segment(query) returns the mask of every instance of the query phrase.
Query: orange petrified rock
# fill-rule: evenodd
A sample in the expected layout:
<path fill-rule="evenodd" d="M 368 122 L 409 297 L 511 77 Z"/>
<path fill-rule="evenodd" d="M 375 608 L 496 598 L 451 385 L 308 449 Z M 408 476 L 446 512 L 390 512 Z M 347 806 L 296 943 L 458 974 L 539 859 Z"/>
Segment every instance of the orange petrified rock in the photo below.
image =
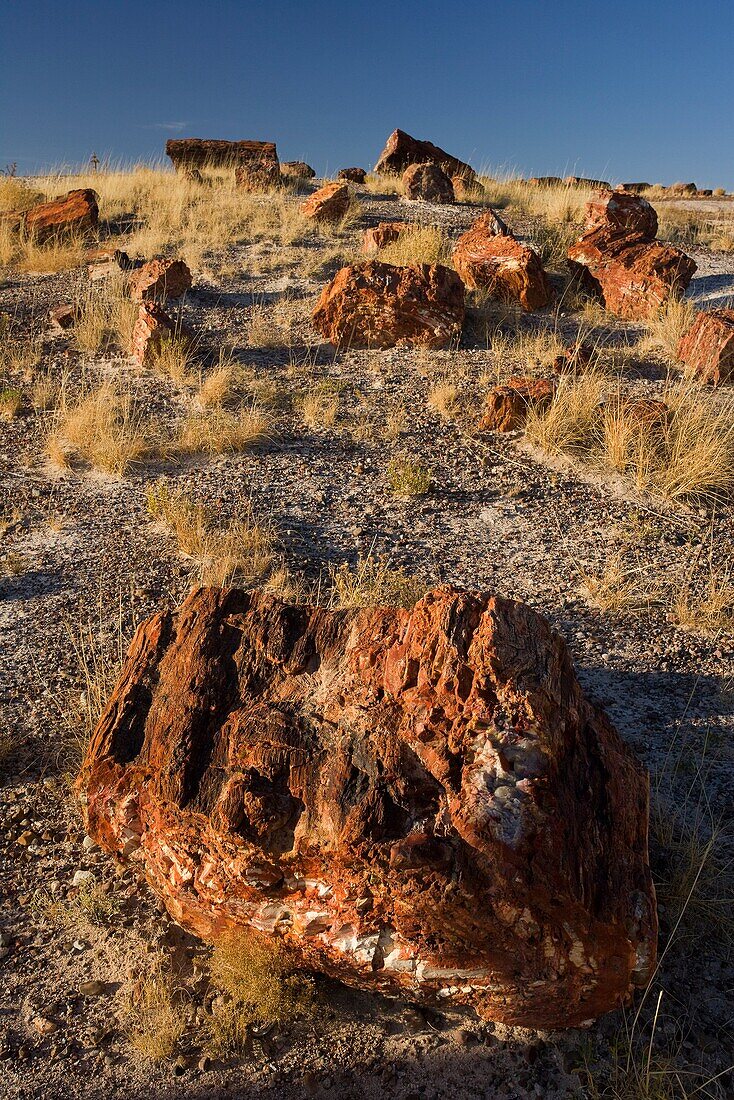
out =
<path fill-rule="evenodd" d="M 551 301 L 552 291 L 538 255 L 533 249 L 516 240 L 493 212 L 489 211 L 476 220 L 467 232 L 460 236 L 453 252 L 453 263 L 468 288 L 484 288 L 491 297 L 504 301 L 517 301 L 526 312 L 545 307 Z"/>
<path fill-rule="evenodd" d="M 478 426 L 478 431 L 513 431 L 523 426 L 527 417 L 528 409 L 532 406 L 543 408 L 552 401 L 556 386 L 552 380 L 527 377 L 513 377 L 504 385 L 495 387 L 488 392 L 485 402 L 485 412 Z"/>
<path fill-rule="evenodd" d="M 317 190 L 299 205 L 301 212 L 306 216 L 318 222 L 337 222 L 346 214 L 349 207 L 350 199 L 348 184 L 344 182 L 334 181 Z"/>
<path fill-rule="evenodd" d="M 72 235 L 81 234 L 96 227 L 98 222 L 98 196 L 94 190 L 88 188 L 69 191 L 65 196 L 50 202 L 38 204 L 24 213 L 22 223 L 27 234 L 42 243 L 57 235 Z"/>
<path fill-rule="evenodd" d="M 683 335 L 679 342 L 677 350 L 677 358 L 684 363 L 703 381 L 716 384 L 734 379 L 734 309 L 718 309 L 710 311 L 698 311 L 692 324 Z"/>

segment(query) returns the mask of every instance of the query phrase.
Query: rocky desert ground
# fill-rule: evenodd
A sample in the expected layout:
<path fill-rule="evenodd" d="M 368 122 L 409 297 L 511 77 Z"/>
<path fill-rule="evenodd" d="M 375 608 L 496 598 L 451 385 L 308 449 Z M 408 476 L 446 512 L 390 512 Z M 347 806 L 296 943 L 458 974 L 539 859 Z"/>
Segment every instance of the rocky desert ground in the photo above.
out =
<path fill-rule="evenodd" d="M 674 293 L 629 317 L 607 307 L 568 270 L 567 251 L 582 236 L 596 192 L 581 183 L 483 179 L 440 195 L 424 177 L 371 173 L 331 186 L 342 204 L 332 218 L 314 217 L 311 195 L 332 182 L 294 174 L 253 183 L 229 170 L 174 171 L 162 165 L 34 179 L 0 178 L 0 225 L 1 699 L 0 1095 L 25 1100 L 59 1097 L 567 1097 L 660 1098 L 734 1095 L 734 907 L 731 812 L 734 795 L 734 374 L 722 349 L 718 382 L 678 356 L 697 313 L 726 309 L 734 298 L 734 200 L 659 189 L 643 192 L 657 213 L 657 242 L 681 249 L 697 266 L 681 299 Z M 175 607 L 198 584 L 264 589 L 287 601 L 331 608 L 410 606 L 440 583 L 527 602 L 566 640 L 581 687 L 650 772 L 650 861 L 660 924 L 657 965 L 630 1002 L 584 1027 L 537 1030 L 484 1020 L 469 1007 L 422 1004 L 309 974 L 292 990 L 282 960 L 255 952 L 242 1005 L 216 951 L 174 921 L 134 860 L 112 858 L 87 831 L 74 782 L 136 627 L 156 612 Z M 467 286 L 464 314 L 444 341 L 382 337 L 380 310 L 366 345 L 314 325 L 315 303 L 342 268 L 371 262 L 453 266 L 458 238 L 491 209 L 508 226 L 512 241 L 534 249 L 547 304 L 535 305 L 507 286 Z M 64 232 L 34 233 L 24 214 L 71 191 L 95 191 L 99 213 Z M 146 296 L 144 260 L 184 260 L 191 283 L 181 295 Z M 409 225 L 367 257 L 365 232 L 395 221 Z M 529 395 L 518 402 L 507 382 L 520 376 Z"/>

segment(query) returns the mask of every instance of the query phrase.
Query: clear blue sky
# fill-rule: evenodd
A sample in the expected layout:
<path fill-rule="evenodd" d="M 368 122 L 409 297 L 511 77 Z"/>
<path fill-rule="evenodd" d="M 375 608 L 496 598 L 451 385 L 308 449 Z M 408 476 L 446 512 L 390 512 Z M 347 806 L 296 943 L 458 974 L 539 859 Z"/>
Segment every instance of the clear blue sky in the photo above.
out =
<path fill-rule="evenodd" d="M 700 186 L 734 188 L 734 147 L 732 143 L 734 5 L 726 0 L 482 0 L 392 0 L 266 0 L 239 3 L 227 0 L 0 0 L 0 167 L 17 160 L 20 173 L 86 161 L 93 151 L 123 161 L 161 157 L 168 136 L 276 140 L 280 159 L 307 159 L 320 174 L 353 164 L 372 167 L 389 132 L 397 126 L 436 143 L 478 167 L 513 168 L 527 174 L 578 174 L 655 182 L 693 180 Z"/>

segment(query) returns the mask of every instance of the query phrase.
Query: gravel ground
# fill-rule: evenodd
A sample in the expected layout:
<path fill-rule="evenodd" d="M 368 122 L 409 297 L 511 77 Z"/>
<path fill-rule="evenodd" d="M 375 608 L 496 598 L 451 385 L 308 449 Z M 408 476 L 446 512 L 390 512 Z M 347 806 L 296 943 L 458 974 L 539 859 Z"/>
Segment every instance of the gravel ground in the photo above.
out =
<path fill-rule="evenodd" d="M 678 629 L 664 606 L 612 614 L 593 607 L 582 578 L 602 572 L 611 555 L 633 551 L 642 571 L 654 578 L 693 577 L 710 555 L 725 561 L 734 547 L 731 505 L 708 509 L 665 503 L 598 472 L 540 458 L 516 435 L 478 438 L 473 432 L 487 378 L 512 374 L 521 363 L 502 360 L 471 334 L 457 352 L 335 352 L 314 342 L 306 309 L 331 269 L 308 281 L 294 267 L 258 272 L 267 249 L 259 245 L 232 248 L 225 276 L 199 273 L 184 313 L 213 355 L 226 340 L 258 386 L 277 387 L 271 439 L 240 455 L 142 464 L 121 481 L 93 471 L 54 472 L 43 455 L 48 417 L 28 411 L 0 427 L 4 576 L 0 584 L 0 732 L 10 743 L 0 803 L 0 1056 L 4 1059 L 0 1095 L 25 1100 L 56 1097 L 380 1096 L 549 1098 L 590 1095 L 585 1065 L 602 1087 L 613 1061 L 610 1049 L 632 1020 L 613 1013 L 586 1032 L 537 1034 L 431 1012 L 321 982 L 319 1016 L 264 1037 L 244 1060 L 203 1064 L 192 1024 L 178 1060 L 153 1066 L 132 1051 L 119 1018 L 126 988 L 153 960 L 164 959 L 189 991 L 194 1016 L 203 1000 L 191 965 L 202 948 L 169 921 L 145 886 L 86 841 L 69 785 L 79 754 L 72 715 L 83 703 L 79 636 L 88 630 L 110 660 L 136 623 L 162 605 L 179 601 L 192 581 L 192 567 L 146 510 L 145 487 L 162 475 L 228 517 L 245 504 L 274 527 L 290 572 L 312 591 L 326 580 L 329 567 L 373 551 L 429 583 L 444 581 L 527 600 L 568 639 L 581 681 L 652 771 L 664 818 L 730 822 L 734 790 L 734 649 L 731 637 L 695 634 Z M 681 922 L 633 1031 L 647 1049 L 658 992 L 662 991 L 654 1047 L 688 1071 L 713 1076 L 734 1064 L 732 942 L 708 908 Z M 42 365 L 77 388 L 86 374 L 123 379 L 163 425 L 174 425 L 186 402 L 180 387 L 113 357 L 85 362 L 70 336 L 45 335 Z M 38 331 L 48 307 L 69 300 L 76 275 L 10 275 L 0 287 L 0 305 L 17 333 Z M 455 237 L 477 214 L 468 204 L 440 209 L 364 195 L 362 225 L 400 218 L 439 223 Z M 734 293 L 734 259 L 703 251 L 688 296 L 708 307 Z M 251 347 L 247 338 L 253 312 L 286 299 L 297 316 L 287 346 Z M 389 490 L 387 463 L 393 455 L 410 455 L 432 468 L 433 486 L 428 496 L 404 501 Z M 340 398 L 336 423 L 321 430 L 304 428 L 297 396 L 315 388 Z M 628 364 L 621 385 L 631 393 L 655 397 L 666 383 L 667 369 L 655 359 Z M 447 380 L 459 386 L 459 413 L 445 419 L 426 401 L 433 386 Z M 83 886 L 87 871 L 106 901 L 92 923 L 78 903 Z M 663 881 L 675 870 L 658 828 L 652 835 L 656 878 Z M 634 326 L 605 324 L 594 336 L 612 343 L 634 334 Z M 386 415 L 404 409 L 405 430 L 394 440 L 384 433 Z M 570 313 L 557 319 L 563 338 L 573 338 L 579 319 Z M 725 1074 L 709 1091 L 732 1096 L 734 1077 Z M 722 865 L 731 857 L 729 832 L 716 849 Z M 661 907 L 663 944 L 673 916 Z M 532 234 L 532 223 L 510 219 L 513 228 Z M 28 388 L 22 374 L 3 383 Z M 554 323 L 541 315 L 525 327 Z"/>

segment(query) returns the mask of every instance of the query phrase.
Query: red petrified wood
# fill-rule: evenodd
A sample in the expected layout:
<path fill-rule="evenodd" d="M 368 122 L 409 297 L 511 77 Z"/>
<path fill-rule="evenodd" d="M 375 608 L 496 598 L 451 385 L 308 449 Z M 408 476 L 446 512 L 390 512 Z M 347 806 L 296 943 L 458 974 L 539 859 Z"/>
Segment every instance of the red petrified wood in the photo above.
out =
<path fill-rule="evenodd" d="M 367 261 L 342 268 L 323 290 L 312 317 L 315 328 L 333 345 L 372 348 L 407 346 L 446 347 L 460 334 L 464 318 L 464 285 L 455 272 L 441 265 L 397 266 L 376 261 Z"/>
<path fill-rule="evenodd" d="M 478 431 L 499 431 L 504 432 L 516 430 L 524 425 L 530 407 L 545 408 L 552 401 L 556 387 L 552 380 L 527 377 L 513 377 L 504 385 L 495 387 L 489 391 L 486 397 L 485 412 L 478 425 Z"/>
<path fill-rule="evenodd" d="M 133 271 L 128 280 L 129 293 L 133 300 L 162 301 L 168 298 L 175 299 L 180 297 L 190 289 L 192 284 L 191 272 L 184 261 L 168 259 L 152 259 Z"/>
<path fill-rule="evenodd" d="M 403 174 L 402 181 L 405 197 L 410 200 L 419 200 L 436 203 L 449 204 L 454 202 L 454 191 L 452 181 L 441 168 L 431 163 L 410 165 Z"/>
<path fill-rule="evenodd" d="M 596 197 L 585 205 L 586 231 L 605 225 L 618 230 L 639 232 L 645 239 L 652 240 L 657 236 L 658 220 L 656 212 L 652 205 L 639 195 L 621 189 L 616 191 L 608 190 L 600 191 Z"/>
<path fill-rule="evenodd" d="M 346 214 L 350 203 L 349 185 L 345 182 L 334 181 L 317 190 L 306 199 L 300 206 L 301 213 L 317 222 L 337 222 Z"/>
<path fill-rule="evenodd" d="M 400 222 L 381 222 L 375 227 L 367 229 L 363 233 L 362 253 L 369 255 L 373 255 L 386 246 L 398 240 L 401 235 L 411 228 L 410 223 Z"/>
<path fill-rule="evenodd" d="M 468 231 L 459 237 L 453 253 L 453 263 L 468 288 L 484 288 L 491 297 L 506 301 L 518 301 L 524 311 L 531 311 L 545 307 L 551 301 L 552 291 L 539 257 L 532 248 L 521 243 L 508 233 L 507 228 L 491 210 L 474 222 Z"/>
<path fill-rule="evenodd" d="M 438 165 L 449 177 L 461 176 L 467 180 L 474 180 L 477 174 L 469 165 L 452 156 L 430 142 L 415 139 L 401 129 L 396 129 L 389 137 L 385 146 L 375 167 L 375 173 L 402 174 L 409 165 L 431 163 Z"/>
<path fill-rule="evenodd" d="M 155 302 L 143 301 L 140 305 L 137 319 L 133 329 L 131 344 L 131 355 L 140 366 L 149 364 L 162 342 L 173 338 L 186 339 L 190 338 L 190 333 L 177 323 Z"/>
<path fill-rule="evenodd" d="M 734 309 L 719 309 L 698 312 L 692 324 L 683 335 L 678 345 L 677 358 L 684 363 L 703 381 L 716 384 L 734 379 Z"/>
<path fill-rule="evenodd" d="M 197 588 L 178 611 L 159 613 L 139 628 L 113 694 L 89 747 L 78 783 L 88 831 L 104 848 L 140 867 L 175 919 L 205 939 L 246 925 L 286 940 L 305 965 L 351 983 L 428 1002 L 472 1005 L 484 1017 L 534 1028 L 576 1027 L 621 1004 L 652 974 L 656 941 L 655 899 L 647 858 L 648 778 L 603 714 L 581 692 L 565 643 L 540 615 L 518 602 L 446 587 L 431 592 L 411 610 L 376 608 L 337 611 L 287 604 L 264 592 Z"/>
<path fill-rule="evenodd" d="M 88 188 L 70 191 L 64 196 L 50 202 L 38 204 L 24 213 L 22 223 L 26 233 L 41 243 L 57 235 L 81 234 L 96 227 L 98 222 L 98 194 L 93 190 Z"/>

